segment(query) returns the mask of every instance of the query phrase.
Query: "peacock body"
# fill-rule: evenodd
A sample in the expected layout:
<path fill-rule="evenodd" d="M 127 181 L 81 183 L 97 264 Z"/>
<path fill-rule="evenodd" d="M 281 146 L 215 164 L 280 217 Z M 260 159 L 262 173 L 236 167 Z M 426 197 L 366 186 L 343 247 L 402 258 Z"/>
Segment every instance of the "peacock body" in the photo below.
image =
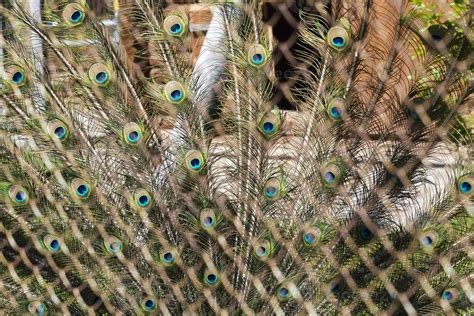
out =
<path fill-rule="evenodd" d="M 191 40 L 189 16 L 179 6 L 168 8 L 158 0 L 115 1 L 120 29 L 112 29 L 95 16 L 85 1 L 52 1 L 40 16 L 29 8 L 29 1 L 3 1 L 0 11 L 2 18 L 2 55 L 0 150 L 0 308 L 5 315 L 170 315 L 193 314 L 270 315 L 473 314 L 473 199 L 472 134 L 466 114 L 472 101 L 472 7 L 458 0 L 451 5 L 456 18 L 435 23 L 406 1 L 365 0 L 318 2 L 302 9 L 298 38 L 299 74 L 291 90 L 296 111 L 282 111 L 275 100 L 274 50 L 279 48 L 264 26 L 261 0 L 210 4 L 214 14 L 196 62 L 188 48 Z M 86 40 L 87 50 L 81 50 L 68 44 L 75 39 Z M 169 117 L 176 118 L 170 129 L 162 123 Z M 128 33 L 131 42 L 121 40 L 118 31 Z M 56 61 L 49 66 L 45 55 Z"/>

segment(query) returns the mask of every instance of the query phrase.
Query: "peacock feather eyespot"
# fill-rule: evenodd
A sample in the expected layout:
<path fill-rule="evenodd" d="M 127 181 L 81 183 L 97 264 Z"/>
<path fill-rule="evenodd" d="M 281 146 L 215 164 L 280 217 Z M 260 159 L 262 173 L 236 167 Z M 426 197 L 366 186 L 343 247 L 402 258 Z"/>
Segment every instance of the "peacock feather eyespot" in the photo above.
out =
<path fill-rule="evenodd" d="M 441 296 L 442 299 L 450 303 L 452 303 L 456 302 L 459 297 L 459 292 L 458 290 L 454 288 L 452 288 L 444 290 Z"/>
<path fill-rule="evenodd" d="M 150 208 L 153 204 L 153 200 L 151 195 L 150 194 L 147 190 L 140 188 L 142 189 L 138 189 L 131 194 L 130 199 L 130 204 L 134 209 L 139 210 L 146 210 Z"/>
<path fill-rule="evenodd" d="M 181 37 L 187 30 L 187 21 L 183 18 L 181 16 L 175 15 L 171 15 L 167 17 L 166 17 L 163 23 L 163 26 L 165 31 L 169 36 L 176 37 Z"/>
<path fill-rule="evenodd" d="M 261 134 L 265 137 L 267 138 L 271 138 L 278 134 L 280 132 L 281 128 L 281 121 L 280 117 L 270 110 L 269 112 L 265 113 L 260 119 L 258 125 L 258 129 Z"/>
<path fill-rule="evenodd" d="M 202 171 L 204 169 L 205 165 L 205 160 L 204 155 L 202 152 L 195 150 L 190 150 L 186 155 L 184 161 L 185 167 L 192 173 L 198 173 Z"/>
<path fill-rule="evenodd" d="M 39 301 L 33 301 L 35 302 L 31 302 L 28 306 L 28 311 L 29 311 L 31 315 L 41 316 L 46 315 L 47 309 L 45 304 Z"/>
<path fill-rule="evenodd" d="M 160 261 L 166 266 L 171 266 L 175 264 L 176 255 L 177 255 L 176 251 L 174 249 L 164 248 L 160 250 Z"/>
<path fill-rule="evenodd" d="M 218 273 L 215 271 L 207 270 L 204 274 L 204 283 L 209 286 L 216 286 L 220 281 L 220 279 Z"/>
<path fill-rule="evenodd" d="M 277 178 L 271 178 L 265 183 L 264 187 L 263 192 L 265 198 L 270 201 L 275 201 L 283 197 L 284 195 L 284 186 L 282 180 L 281 180 Z"/>
<path fill-rule="evenodd" d="M 458 189 L 459 193 L 463 195 L 468 197 L 472 195 L 473 192 L 474 178 L 472 175 L 465 175 L 467 176 L 460 177 L 458 181 Z"/>
<path fill-rule="evenodd" d="M 90 184 L 84 180 L 80 178 L 76 178 L 71 181 L 71 188 L 73 193 L 77 198 L 82 199 L 86 199 L 90 196 L 91 190 Z"/>
<path fill-rule="evenodd" d="M 157 303 L 155 299 L 151 297 L 145 297 L 141 302 L 141 306 L 143 310 L 147 312 L 152 311 L 154 311 L 157 307 Z"/>
<path fill-rule="evenodd" d="M 303 231 L 303 241 L 306 246 L 316 246 L 320 240 L 321 234 L 321 230 L 317 227 L 309 227 Z"/>
<path fill-rule="evenodd" d="M 113 236 L 111 236 L 104 240 L 104 246 L 106 251 L 110 254 L 114 255 L 122 251 L 122 241 L 119 239 Z"/>
<path fill-rule="evenodd" d="M 131 122 L 125 125 L 123 129 L 123 135 L 125 139 L 126 143 L 133 145 L 140 143 L 140 142 L 142 138 L 142 131 L 140 127 L 137 123 Z"/>
<path fill-rule="evenodd" d="M 49 234 L 43 237 L 43 243 L 45 247 L 48 251 L 53 253 L 57 253 L 61 252 L 61 247 L 62 247 L 60 239 L 57 237 Z"/>
<path fill-rule="evenodd" d="M 425 231 L 420 234 L 419 239 L 420 244 L 423 248 L 427 250 L 431 250 L 435 248 L 438 242 L 439 238 L 439 236 L 437 232 L 430 230 L 426 231 Z"/>
<path fill-rule="evenodd" d="M 111 73 L 108 67 L 105 65 L 101 63 L 94 63 L 94 64 L 90 66 L 88 73 L 89 78 L 94 85 L 99 86 L 106 86 L 110 81 L 111 77 Z"/>
<path fill-rule="evenodd" d="M 289 289 L 289 285 L 287 284 L 282 284 L 277 290 L 277 296 L 279 301 L 281 302 L 285 302 L 291 299 L 292 297 L 291 293 Z"/>
<path fill-rule="evenodd" d="M 63 11 L 63 18 L 67 25 L 73 26 L 80 25 L 83 21 L 85 17 L 85 8 L 79 4 L 77 3 L 72 3 L 67 5 Z"/>
<path fill-rule="evenodd" d="M 340 121 L 345 117 L 346 113 L 346 103 L 344 99 L 340 98 L 336 98 L 331 101 L 327 107 L 327 112 L 330 118 L 334 121 Z"/>
<path fill-rule="evenodd" d="M 323 183 L 327 186 L 329 187 L 333 187 L 337 186 L 340 182 L 344 171 L 342 167 L 335 163 L 331 163 L 327 165 L 321 170 L 321 175 Z"/>
<path fill-rule="evenodd" d="M 258 68 L 263 66 L 267 63 L 268 55 L 265 49 L 262 45 L 258 44 L 253 44 L 249 49 L 248 55 L 247 57 L 249 64 L 253 66 Z"/>
<path fill-rule="evenodd" d="M 186 93 L 184 87 L 179 82 L 175 81 L 170 81 L 165 85 L 164 89 L 164 93 L 167 100 L 173 104 L 177 105 L 183 103 L 186 99 Z"/>
<path fill-rule="evenodd" d="M 134 206 L 139 209 L 147 209 L 151 207 L 153 201 L 151 196 L 149 192 L 144 189 L 138 189 L 133 193 L 132 198 L 132 206 Z"/>
<path fill-rule="evenodd" d="M 29 196 L 28 193 L 25 188 L 19 185 L 11 185 L 8 190 L 8 195 L 10 199 L 14 204 L 19 205 L 23 205 L 27 204 L 29 200 Z"/>
<path fill-rule="evenodd" d="M 417 121 L 421 120 L 420 114 L 422 116 L 427 114 L 426 108 L 427 104 L 427 100 L 424 99 L 420 97 L 416 97 L 409 101 L 409 102 L 406 106 L 405 104 L 406 110 L 406 111 L 409 117 L 414 120 Z"/>
<path fill-rule="evenodd" d="M 67 138 L 69 134 L 69 129 L 67 125 L 62 121 L 58 119 L 55 119 L 47 123 L 48 129 L 48 131 L 50 135 L 53 139 L 56 139 L 61 141 Z"/>
<path fill-rule="evenodd" d="M 6 76 L 6 79 L 12 87 L 20 87 L 27 83 L 27 76 L 25 70 L 21 67 L 17 65 L 12 65 L 7 68 L 5 72 Z"/>
<path fill-rule="evenodd" d="M 436 25 L 431 25 L 426 31 L 422 32 L 422 36 L 430 43 L 435 44 L 433 45 L 442 44 L 445 46 L 449 45 L 452 40 L 454 36 L 454 29 L 442 24 L 434 24 Z"/>
<path fill-rule="evenodd" d="M 327 41 L 328 45 L 337 51 L 342 51 L 348 47 L 349 45 L 351 35 L 348 28 L 344 27 L 341 22 L 341 25 L 337 25 L 329 29 L 328 33 L 327 34 Z"/>
<path fill-rule="evenodd" d="M 365 241 L 371 241 L 374 236 L 373 234 L 367 227 L 363 226 L 359 228 L 359 232 L 358 232 L 361 239 Z"/>
<path fill-rule="evenodd" d="M 217 223 L 216 216 L 214 210 L 207 208 L 209 209 L 203 209 L 200 214 L 200 219 L 201 227 L 206 230 L 211 229 L 215 227 Z"/>
<path fill-rule="evenodd" d="M 330 290 L 333 295 L 337 295 L 341 293 L 344 289 L 345 288 L 345 284 L 343 278 L 341 277 L 336 277 L 330 281 L 328 285 L 328 289 Z"/>
<path fill-rule="evenodd" d="M 269 240 L 265 239 L 261 239 L 263 240 L 258 240 L 254 245 L 254 255 L 255 255 L 257 259 L 264 261 L 266 260 L 272 255 L 273 249 L 272 243 Z"/>

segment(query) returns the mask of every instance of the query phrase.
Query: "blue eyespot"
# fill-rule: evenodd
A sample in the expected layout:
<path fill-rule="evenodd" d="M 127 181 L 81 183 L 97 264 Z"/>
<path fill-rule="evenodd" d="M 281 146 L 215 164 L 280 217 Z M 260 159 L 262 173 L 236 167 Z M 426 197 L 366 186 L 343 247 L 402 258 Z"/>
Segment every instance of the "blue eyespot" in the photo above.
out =
<path fill-rule="evenodd" d="M 5 69 L 5 73 L 6 77 L 5 78 L 9 83 L 12 86 L 20 87 L 21 86 L 27 81 L 27 77 L 24 69 L 18 65 L 14 64 L 15 65 L 11 65 Z"/>
<path fill-rule="evenodd" d="M 324 177 L 326 181 L 326 182 L 333 183 L 336 179 L 336 175 L 332 172 L 328 171 L 330 172 L 326 172 Z"/>
<path fill-rule="evenodd" d="M 334 121 L 340 121 L 344 116 L 346 112 L 346 102 L 344 99 L 340 98 L 335 98 L 330 101 L 328 106 L 327 108 L 327 112 L 330 118 Z"/>
<path fill-rule="evenodd" d="M 333 118 L 336 119 L 340 119 L 341 117 L 341 113 L 342 113 L 341 109 L 340 109 L 336 107 L 332 107 L 330 111 Z"/>
<path fill-rule="evenodd" d="M 431 246 L 433 245 L 433 241 L 431 237 L 429 236 L 424 236 L 422 239 L 422 241 L 423 245 L 427 246 Z"/>
<path fill-rule="evenodd" d="M 54 129 L 54 133 L 58 139 L 63 139 L 65 136 L 67 131 L 65 127 L 63 126 L 59 126 Z"/>
<path fill-rule="evenodd" d="M 49 246 L 52 251 L 58 251 L 60 248 L 60 242 L 58 240 L 54 240 L 50 242 Z"/>
<path fill-rule="evenodd" d="M 21 186 L 19 185 L 11 185 L 8 190 L 8 193 L 10 200 L 16 204 L 26 204 L 29 198 L 27 191 Z"/>
<path fill-rule="evenodd" d="M 132 143 L 136 143 L 140 138 L 140 133 L 137 131 L 133 131 L 128 134 L 128 140 Z"/>
<path fill-rule="evenodd" d="M 96 73 L 95 79 L 97 83 L 101 84 L 105 83 L 108 79 L 108 77 L 109 77 L 107 73 L 102 71 L 97 74 Z"/>
<path fill-rule="evenodd" d="M 270 197 L 274 197 L 277 193 L 277 191 L 278 191 L 276 187 L 267 187 L 265 190 L 265 192 L 266 196 L 272 198 Z"/>
<path fill-rule="evenodd" d="M 258 68 L 264 65 L 267 59 L 267 54 L 265 49 L 262 45 L 258 44 L 253 44 L 250 48 L 248 52 L 247 59 L 250 64 L 251 65 L 257 68 Z"/>
<path fill-rule="evenodd" d="M 43 238 L 43 242 L 44 244 L 50 252 L 57 253 L 61 251 L 61 244 L 60 240 L 56 237 L 52 235 L 47 235 Z"/>
<path fill-rule="evenodd" d="M 472 188 L 472 183 L 469 178 L 466 178 L 459 182 L 459 189 L 461 193 L 466 195 L 471 194 L 473 189 Z"/>
<path fill-rule="evenodd" d="M 177 255 L 176 251 L 173 249 L 168 248 L 165 248 L 161 249 L 159 254 L 160 256 L 160 261 L 165 265 L 163 266 L 169 267 L 175 264 L 176 255 Z"/>
<path fill-rule="evenodd" d="M 288 297 L 289 295 L 289 290 L 286 288 L 280 288 L 278 291 L 278 295 L 282 297 Z"/>
<path fill-rule="evenodd" d="M 149 197 L 146 195 L 143 195 L 139 196 L 137 200 L 138 200 L 138 204 L 143 207 L 146 207 L 150 202 Z"/>
<path fill-rule="evenodd" d="M 25 77 L 23 73 L 19 71 L 16 71 L 12 76 L 12 82 L 17 85 L 22 83 L 24 81 Z"/>
<path fill-rule="evenodd" d="M 366 241 L 371 240 L 373 238 L 373 234 L 372 233 L 368 228 L 364 227 L 363 227 L 359 229 L 359 234 L 362 239 Z"/>
<path fill-rule="evenodd" d="M 306 233 L 304 236 L 304 240 L 307 244 L 311 244 L 315 242 L 316 240 L 316 236 L 312 233 Z"/>
<path fill-rule="evenodd" d="M 111 74 L 110 70 L 105 64 L 99 63 L 94 63 L 94 64 L 90 66 L 88 73 L 89 78 L 92 82 L 93 83 L 98 86 L 104 86 L 108 84 L 111 78 L 110 75 Z"/>
<path fill-rule="evenodd" d="M 170 28 L 170 32 L 174 34 L 180 34 L 183 29 L 182 25 L 178 23 L 173 24 Z"/>
<path fill-rule="evenodd" d="M 291 297 L 289 289 L 287 287 L 283 287 L 283 286 L 279 288 L 277 292 L 278 299 L 283 302 L 288 301 Z"/>
<path fill-rule="evenodd" d="M 205 229 L 209 229 L 214 227 L 216 224 L 216 217 L 215 213 L 213 209 L 207 208 L 208 209 L 203 209 L 200 214 L 200 219 L 201 227 Z"/>
<path fill-rule="evenodd" d="M 254 252 L 254 254 L 258 260 L 266 260 L 271 256 L 271 252 L 273 252 L 272 244 L 269 240 L 265 239 L 260 239 L 262 240 L 258 240 L 253 246 Z"/>
<path fill-rule="evenodd" d="M 73 12 L 70 17 L 71 22 L 76 23 L 81 21 L 83 16 L 83 12 L 79 10 L 77 10 Z"/>
<path fill-rule="evenodd" d="M 272 133 L 275 129 L 275 125 L 273 123 L 269 122 L 265 122 L 263 125 L 263 129 L 265 133 Z"/>
<path fill-rule="evenodd" d="M 187 152 L 187 153 L 184 160 L 184 165 L 187 169 L 189 171 L 193 174 L 196 174 L 200 172 L 204 169 L 205 165 L 205 159 L 203 153 L 197 150 L 191 150 Z"/>
<path fill-rule="evenodd" d="M 348 30 L 341 25 L 337 25 L 335 26 L 330 28 L 327 35 L 327 43 L 333 48 L 339 51 L 343 50 L 346 47 L 350 37 Z"/>
<path fill-rule="evenodd" d="M 343 173 L 343 169 L 336 164 L 335 163 L 331 163 L 324 167 L 321 171 L 322 179 L 325 184 L 330 187 L 334 187 L 338 185 L 341 180 L 341 177 Z"/>
<path fill-rule="evenodd" d="M 204 217 L 202 222 L 204 226 L 209 227 L 213 226 L 214 222 L 214 218 L 213 217 L 207 216 L 208 217 Z"/>
<path fill-rule="evenodd" d="M 329 283 L 329 290 L 334 294 L 340 293 L 343 289 L 344 287 L 342 281 L 343 280 L 339 277 L 337 277 Z"/>
<path fill-rule="evenodd" d="M 438 241 L 439 237 L 439 235 L 434 231 L 426 231 L 422 233 L 419 238 L 419 241 L 422 247 L 423 247 L 426 249 L 430 250 L 435 247 Z"/>
<path fill-rule="evenodd" d="M 27 197 L 27 196 L 26 192 L 22 191 L 18 191 L 15 196 L 15 201 L 19 203 L 22 203 L 26 201 Z"/>
<path fill-rule="evenodd" d="M 173 90 L 171 93 L 171 99 L 174 101 L 179 101 L 182 97 L 183 94 L 182 93 L 180 90 Z"/>
<path fill-rule="evenodd" d="M 461 183 L 459 187 L 460 187 L 461 192 L 467 194 L 471 192 L 472 192 L 472 185 L 466 181 L 465 181 Z"/>
<path fill-rule="evenodd" d="M 332 40 L 333 45 L 337 47 L 343 47 L 345 45 L 345 41 L 344 38 L 337 36 L 339 37 L 334 37 Z"/>
<path fill-rule="evenodd" d="M 186 91 L 183 85 L 180 83 L 176 81 L 170 81 L 165 85 L 164 90 L 164 95 L 167 100 L 173 104 L 178 105 L 182 103 L 186 100 Z"/>
<path fill-rule="evenodd" d="M 321 230 L 317 227 L 312 227 L 305 229 L 303 233 L 303 241 L 305 245 L 309 246 L 313 246 L 317 244 L 320 239 L 321 234 Z"/>
<path fill-rule="evenodd" d="M 128 139 L 129 141 L 134 143 L 138 141 L 140 139 L 140 135 L 137 131 L 133 131 L 128 134 Z"/>
<path fill-rule="evenodd" d="M 76 188 L 76 192 L 78 196 L 83 197 L 88 195 L 89 189 L 87 185 L 85 184 L 81 184 Z"/>
<path fill-rule="evenodd" d="M 184 19 L 177 15 L 171 15 L 167 17 L 166 17 L 163 23 L 163 26 L 166 33 L 170 36 L 174 37 L 178 37 L 184 34 L 187 27 L 187 23 Z"/>
<path fill-rule="evenodd" d="M 260 246 L 256 248 L 255 252 L 258 257 L 263 257 L 267 255 L 268 254 L 268 250 L 263 246 Z"/>
<path fill-rule="evenodd" d="M 451 301 L 453 297 L 453 294 L 449 291 L 445 291 L 443 294 L 443 299 L 448 300 L 446 301 Z"/>
<path fill-rule="evenodd" d="M 259 120 L 258 125 L 257 127 L 259 131 L 264 137 L 269 139 L 275 135 L 280 131 L 281 120 L 280 119 L 276 114 L 271 111 L 267 111 L 269 112 L 264 113 L 262 117 Z"/>
<path fill-rule="evenodd" d="M 331 283 L 330 287 L 330 291 L 333 293 L 335 293 L 339 292 L 340 288 L 341 287 L 339 283 Z"/>
<path fill-rule="evenodd" d="M 48 122 L 48 131 L 51 137 L 55 139 L 62 140 L 66 138 L 69 132 L 68 128 L 63 121 L 62 121 L 58 119 L 54 119 Z"/>
<path fill-rule="evenodd" d="M 155 304 L 153 300 L 146 300 L 145 304 L 145 308 L 146 306 L 147 310 L 150 310 L 154 308 L 155 306 Z"/>
<path fill-rule="evenodd" d="M 262 54 L 258 53 L 252 56 L 252 60 L 254 64 L 261 64 L 264 60 L 264 56 Z"/>
<path fill-rule="evenodd" d="M 455 288 L 451 288 L 444 291 L 443 291 L 442 295 L 442 299 L 451 303 L 453 303 L 458 299 L 459 295 L 459 291 Z"/>
<path fill-rule="evenodd" d="M 115 237 L 109 237 L 104 243 L 105 246 L 107 251 L 111 254 L 115 254 L 121 251 L 122 249 L 122 242 L 118 239 Z"/>
<path fill-rule="evenodd" d="M 80 199 L 84 199 L 90 196 L 90 188 L 89 184 L 85 181 L 79 178 L 75 178 L 71 183 L 71 187 L 75 196 L 79 198 Z"/>
<path fill-rule="evenodd" d="M 125 140 L 128 144 L 132 144 L 134 145 L 140 142 L 142 138 L 142 132 L 139 125 L 138 124 L 134 122 L 130 122 L 125 125 L 123 129 L 123 134 L 125 138 Z"/>
<path fill-rule="evenodd" d="M 211 285 L 216 283 L 218 280 L 218 276 L 216 274 L 212 273 L 211 273 L 207 275 L 206 278 L 207 283 Z"/>
<path fill-rule="evenodd" d="M 155 310 L 157 305 L 155 300 L 153 298 L 147 297 L 142 300 L 141 305 L 143 310 L 149 312 L 147 311 L 151 311 Z"/>
<path fill-rule="evenodd" d="M 190 167 L 195 170 L 200 168 L 202 164 L 202 161 L 200 159 L 196 158 L 195 158 L 190 161 Z"/>
<path fill-rule="evenodd" d="M 33 302 L 31 302 L 28 307 L 28 311 L 29 311 L 31 315 L 41 316 L 46 315 L 46 307 L 44 303 L 37 301 Z"/>
<path fill-rule="evenodd" d="M 164 262 L 166 263 L 170 263 L 174 261 L 174 257 L 172 253 L 171 252 L 168 252 L 164 253 L 162 257 Z"/>
<path fill-rule="evenodd" d="M 83 20 L 85 15 L 84 14 L 84 9 L 80 4 L 76 3 L 71 3 L 67 5 L 63 11 L 63 18 L 67 25 L 74 26 L 80 24 Z"/>
<path fill-rule="evenodd" d="M 263 194 L 266 199 L 272 202 L 273 202 L 283 197 L 285 193 L 283 183 L 277 178 L 270 178 L 265 184 L 264 188 L 263 189 Z"/>
<path fill-rule="evenodd" d="M 421 119 L 420 118 L 417 111 L 412 109 L 410 109 L 409 112 L 409 116 L 414 119 L 417 120 Z"/>

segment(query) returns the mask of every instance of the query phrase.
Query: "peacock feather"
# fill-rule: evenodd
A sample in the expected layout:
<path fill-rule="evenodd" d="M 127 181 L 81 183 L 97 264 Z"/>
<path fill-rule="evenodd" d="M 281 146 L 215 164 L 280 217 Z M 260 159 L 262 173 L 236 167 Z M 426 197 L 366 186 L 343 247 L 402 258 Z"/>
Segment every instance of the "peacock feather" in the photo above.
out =
<path fill-rule="evenodd" d="M 474 314 L 473 207 L 474 168 L 472 162 L 472 7 L 465 0 L 446 4 L 451 16 L 447 17 L 429 1 L 332 0 L 307 2 L 298 8 L 299 25 L 292 36 L 298 44 L 295 51 L 276 41 L 264 16 L 266 1 L 235 1 L 207 4 L 212 16 L 199 55 L 195 56 L 192 15 L 182 6 L 147 0 L 113 1 L 114 21 L 103 21 L 85 0 L 29 1 L 1 1 L 0 92 L 0 309 L 4 315 L 179 315 L 183 314 L 262 315 Z M 279 81 L 275 69 L 281 51 L 291 55 L 298 67 L 291 85 Z M 294 109 L 290 112 L 279 105 L 281 91 L 286 92 Z"/>

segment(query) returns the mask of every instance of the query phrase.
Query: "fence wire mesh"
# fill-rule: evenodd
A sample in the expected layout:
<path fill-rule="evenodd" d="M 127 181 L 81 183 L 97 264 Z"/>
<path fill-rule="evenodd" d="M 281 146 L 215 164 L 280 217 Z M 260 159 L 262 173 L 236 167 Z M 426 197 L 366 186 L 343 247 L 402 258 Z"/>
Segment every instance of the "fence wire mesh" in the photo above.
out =
<path fill-rule="evenodd" d="M 4 315 L 174 315 L 187 314 L 218 315 L 457 314 L 473 314 L 473 237 L 472 94 L 472 7 L 464 1 L 243 1 L 228 3 L 199 3 L 148 1 L 2 1 L 0 147 L 0 309 Z"/>

